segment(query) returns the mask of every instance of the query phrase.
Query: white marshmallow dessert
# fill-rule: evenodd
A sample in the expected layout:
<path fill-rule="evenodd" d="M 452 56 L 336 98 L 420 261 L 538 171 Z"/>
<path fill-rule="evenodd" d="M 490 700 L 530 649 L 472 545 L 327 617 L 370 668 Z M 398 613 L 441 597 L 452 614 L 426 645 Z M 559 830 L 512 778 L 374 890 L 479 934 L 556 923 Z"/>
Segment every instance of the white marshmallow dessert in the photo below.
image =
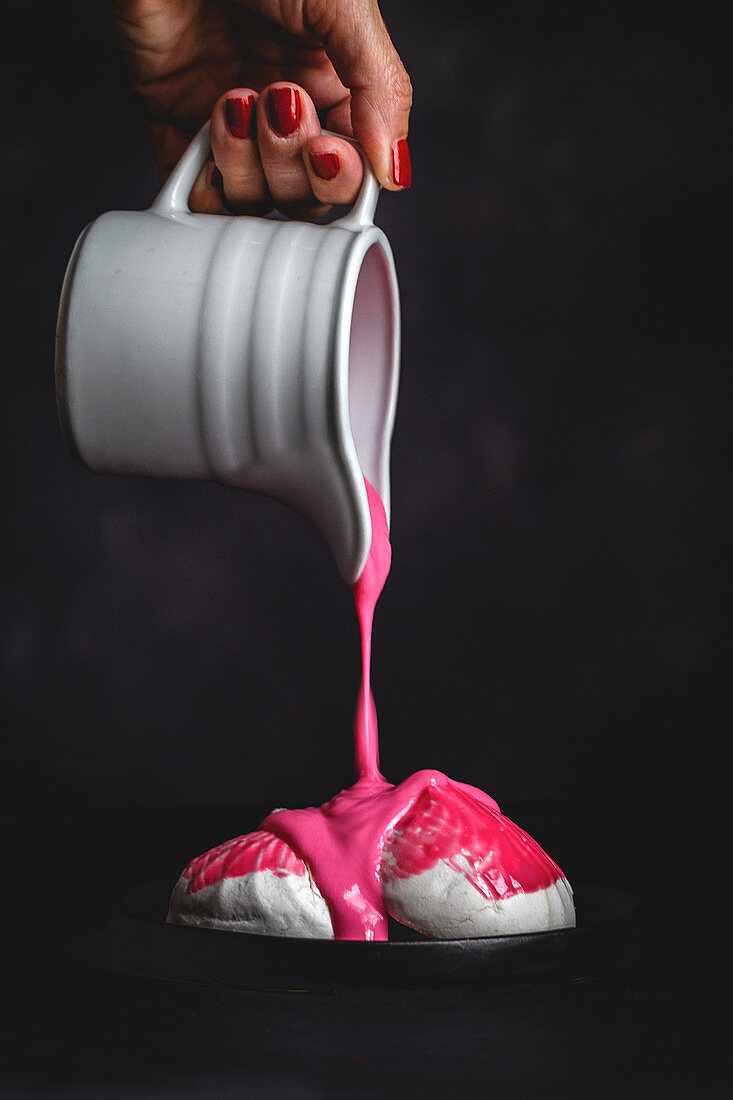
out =
<path fill-rule="evenodd" d="M 533 839 L 498 811 L 480 803 L 452 785 L 437 787 L 428 785 L 385 837 L 379 867 L 383 905 L 390 917 L 432 939 L 460 939 L 543 932 L 575 927 L 575 912 L 571 888 L 565 876 Z M 289 937 L 334 939 L 331 911 L 307 864 L 287 842 L 262 829 L 220 845 L 189 863 L 172 892 L 167 920 L 174 924 Z"/>
<path fill-rule="evenodd" d="M 387 910 L 394 919 L 433 939 L 460 939 L 543 932 L 576 926 L 572 889 L 560 869 L 530 836 L 497 810 L 481 805 L 455 788 L 442 789 L 429 786 L 392 831 L 385 847 L 381 869 L 381 883 Z"/>
<path fill-rule="evenodd" d="M 224 843 L 192 861 L 178 879 L 170 900 L 167 922 L 206 928 L 301 938 L 334 938 L 329 910 L 305 864 L 285 842 L 265 831 L 260 830 Z"/>

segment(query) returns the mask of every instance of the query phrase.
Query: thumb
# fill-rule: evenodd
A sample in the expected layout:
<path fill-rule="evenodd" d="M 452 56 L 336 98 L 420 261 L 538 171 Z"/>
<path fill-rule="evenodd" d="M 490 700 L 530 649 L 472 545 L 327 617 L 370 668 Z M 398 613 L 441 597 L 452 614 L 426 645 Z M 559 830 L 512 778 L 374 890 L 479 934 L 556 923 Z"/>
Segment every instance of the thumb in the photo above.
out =
<path fill-rule="evenodd" d="M 392 191 L 411 186 L 412 172 L 407 136 L 412 94 L 411 82 L 382 19 L 377 0 L 343 0 L 337 3 L 312 0 L 304 6 L 311 32 L 321 40 L 340 80 L 351 91 L 351 119 L 354 135 L 362 146 L 380 183 Z"/>

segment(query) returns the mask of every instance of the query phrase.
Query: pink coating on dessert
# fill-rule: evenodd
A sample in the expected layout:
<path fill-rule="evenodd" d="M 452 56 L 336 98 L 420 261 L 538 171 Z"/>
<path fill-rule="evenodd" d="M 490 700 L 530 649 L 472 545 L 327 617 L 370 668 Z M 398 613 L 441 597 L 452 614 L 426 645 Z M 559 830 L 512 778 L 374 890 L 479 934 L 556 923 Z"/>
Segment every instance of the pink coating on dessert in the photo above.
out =
<path fill-rule="evenodd" d="M 382 882 L 393 878 L 406 879 L 430 869 L 442 860 L 462 875 L 484 897 L 495 900 L 504 899 L 521 892 L 528 893 L 550 887 L 563 873 L 527 833 L 498 811 L 480 803 L 474 796 L 450 782 L 442 785 L 432 784 L 425 788 L 391 834 L 385 849 L 381 872 Z"/>
<path fill-rule="evenodd" d="M 189 879 L 186 893 L 193 893 L 222 879 L 239 877 L 257 871 L 269 870 L 280 877 L 293 874 L 298 876 L 306 874 L 307 866 L 282 840 L 265 831 L 260 830 L 228 841 L 210 850 L 191 861 L 184 871 L 184 877 Z"/>
<path fill-rule="evenodd" d="M 439 772 L 424 770 L 413 774 L 396 787 L 382 779 L 359 779 L 355 785 L 341 792 L 321 807 L 279 811 L 265 819 L 261 827 L 281 837 L 304 859 L 329 908 L 335 939 L 387 940 L 387 918 L 381 882 L 383 852 L 398 824 L 418 802 L 426 790 L 436 790 L 436 802 L 450 800 L 449 791 L 453 791 L 453 800 L 462 799 L 464 834 L 469 839 L 482 833 L 480 823 L 468 824 L 469 814 L 482 818 L 489 814 L 500 817 L 496 803 L 481 791 L 481 801 Z M 441 856 L 433 854 L 437 847 L 419 852 L 414 844 L 411 856 L 412 873 L 431 868 Z M 457 839 L 454 828 L 447 836 L 449 854 L 454 857 L 461 849 L 449 846 Z M 459 870 L 472 882 L 470 874 L 460 865 Z M 517 885 L 511 892 L 520 892 L 523 886 Z"/>

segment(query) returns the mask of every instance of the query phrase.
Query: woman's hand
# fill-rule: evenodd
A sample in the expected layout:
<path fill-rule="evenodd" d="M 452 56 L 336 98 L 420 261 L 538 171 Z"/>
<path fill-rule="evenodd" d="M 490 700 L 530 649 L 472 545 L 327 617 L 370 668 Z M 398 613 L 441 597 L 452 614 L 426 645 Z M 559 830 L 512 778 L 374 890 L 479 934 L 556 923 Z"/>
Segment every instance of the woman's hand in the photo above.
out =
<path fill-rule="evenodd" d="M 398 191 L 411 183 L 411 167 L 406 139 L 411 101 L 411 84 L 382 20 L 376 0 L 106 0 L 113 26 L 122 49 L 131 84 L 149 128 L 161 180 L 166 178 L 198 128 L 210 115 L 213 160 L 205 165 L 191 193 L 190 206 L 198 212 L 219 212 L 223 196 L 232 212 L 263 212 L 273 207 L 300 217 L 316 217 L 333 204 L 352 203 L 362 178 L 361 158 L 350 142 L 322 135 L 317 111 L 326 111 L 326 127 L 358 138 L 382 186 Z"/>

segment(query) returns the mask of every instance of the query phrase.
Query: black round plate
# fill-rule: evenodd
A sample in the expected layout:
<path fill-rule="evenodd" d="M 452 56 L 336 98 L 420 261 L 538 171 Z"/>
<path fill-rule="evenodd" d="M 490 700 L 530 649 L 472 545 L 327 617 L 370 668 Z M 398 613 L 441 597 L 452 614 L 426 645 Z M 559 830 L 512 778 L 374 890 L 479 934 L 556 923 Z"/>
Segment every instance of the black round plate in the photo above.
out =
<path fill-rule="evenodd" d="M 297 939 L 191 928 L 164 924 L 170 889 L 169 883 L 149 882 L 130 890 L 114 908 L 104 930 L 77 943 L 74 954 L 90 965 L 133 975 L 238 988 L 286 990 L 464 987 L 559 977 L 574 978 L 588 977 L 631 962 L 641 947 L 641 915 L 635 900 L 627 894 L 610 888 L 591 886 L 576 890 L 577 928 L 543 933 L 460 940 L 429 940 L 391 923 L 389 942 L 368 942 Z"/>

